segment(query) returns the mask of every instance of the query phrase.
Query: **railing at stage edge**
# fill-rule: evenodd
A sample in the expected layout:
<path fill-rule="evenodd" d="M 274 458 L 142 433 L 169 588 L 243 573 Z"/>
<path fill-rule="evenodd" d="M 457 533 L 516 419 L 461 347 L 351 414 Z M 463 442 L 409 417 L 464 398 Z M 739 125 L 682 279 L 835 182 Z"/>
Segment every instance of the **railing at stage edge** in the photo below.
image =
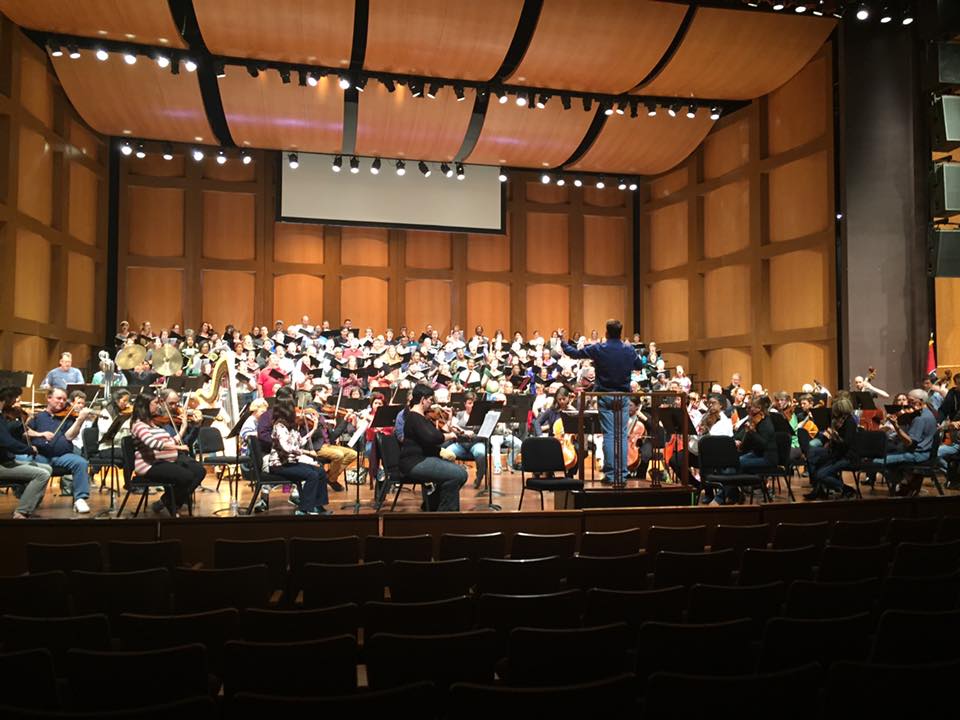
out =
<path fill-rule="evenodd" d="M 665 407 L 681 409 L 681 430 L 679 434 L 683 456 L 680 478 L 680 484 L 684 486 L 689 475 L 689 461 L 688 442 L 691 423 L 687 410 L 688 394 L 684 392 L 636 392 L 614 391 L 584 391 L 579 394 L 578 405 L 578 430 L 577 437 L 580 450 L 578 459 L 579 469 L 578 477 L 582 483 L 585 478 L 585 428 L 584 413 L 586 409 L 586 397 L 593 396 L 598 398 L 603 397 L 621 398 L 628 403 L 631 398 L 650 398 L 650 405 L 644 405 L 641 401 L 640 406 L 641 411 L 650 411 L 655 414 L 658 408 Z M 625 458 L 616 458 L 620 453 L 621 443 L 614 442 L 614 477 L 621 478 L 621 473 L 617 472 L 625 462 Z M 616 427 L 622 414 L 614 412 L 614 436 L 618 435 Z M 668 471 L 666 458 L 664 458 L 664 478 Z M 663 400 L 670 398 L 671 403 L 667 405 L 662 404 Z M 625 487 L 625 485 L 615 485 L 615 487 Z M 664 446 L 669 439 L 665 437 Z"/>

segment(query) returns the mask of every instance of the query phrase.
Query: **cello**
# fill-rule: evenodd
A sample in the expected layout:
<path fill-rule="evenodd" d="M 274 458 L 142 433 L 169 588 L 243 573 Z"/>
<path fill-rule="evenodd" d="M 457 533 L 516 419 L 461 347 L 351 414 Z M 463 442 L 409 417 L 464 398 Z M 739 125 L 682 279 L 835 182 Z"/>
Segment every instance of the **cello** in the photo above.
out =
<path fill-rule="evenodd" d="M 630 419 L 630 424 L 628 428 L 627 459 L 627 470 L 632 473 L 636 472 L 640 465 L 641 460 L 640 445 L 646 434 L 646 427 L 644 423 L 640 418 L 640 411 Z"/>
<path fill-rule="evenodd" d="M 565 433 L 562 418 L 557 418 L 554 422 L 552 430 L 555 438 L 560 442 L 563 458 L 565 468 L 569 470 L 577 464 L 577 452 L 570 435 Z"/>

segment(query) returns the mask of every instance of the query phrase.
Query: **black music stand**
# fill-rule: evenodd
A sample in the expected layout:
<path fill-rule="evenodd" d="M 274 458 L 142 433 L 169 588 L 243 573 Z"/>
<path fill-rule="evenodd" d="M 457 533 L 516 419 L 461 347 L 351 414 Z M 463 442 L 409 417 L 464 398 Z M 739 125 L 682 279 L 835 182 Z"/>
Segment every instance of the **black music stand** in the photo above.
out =
<path fill-rule="evenodd" d="M 860 410 L 877 410 L 876 406 L 874 402 L 874 398 L 873 393 L 861 391 L 856 391 L 850 393 L 855 409 Z"/>
<path fill-rule="evenodd" d="M 109 504 L 108 508 L 97 513 L 94 517 L 96 519 L 102 516 L 108 516 L 116 511 L 115 497 L 120 492 L 117 461 L 115 454 L 115 438 L 123 425 L 131 420 L 132 415 L 125 415 L 121 414 L 114 418 L 107 430 L 99 439 L 99 445 L 110 443 L 110 466 L 107 474 L 108 484 Z"/>
<path fill-rule="evenodd" d="M 394 427 L 399 413 L 404 409 L 405 405 L 385 405 L 380 406 L 371 421 L 370 428 Z M 357 475 L 357 481 L 355 485 L 355 498 L 354 502 L 342 505 L 341 509 L 353 508 L 353 514 L 359 514 L 360 510 L 364 506 L 360 500 L 360 472 L 361 456 L 365 453 L 357 451 L 356 469 Z M 372 477 L 372 483 L 374 494 L 374 502 L 370 507 L 376 510 L 376 478 Z"/>
<path fill-rule="evenodd" d="M 471 429 L 476 428 L 476 432 L 468 439 L 472 442 L 482 442 L 485 447 L 486 466 L 485 473 L 485 478 L 487 486 L 488 503 L 485 509 L 499 511 L 501 507 L 493 502 L 492 471 L 492 446 L 490 440 L 493 430 L 491 436 L 485 437 L 478 434 L 489 412 L 500 412 L 501 416 L 498 423 L 503 421 L 503 413 L 506 408 L 504 401 L 482 401 L 476 400 L 466 423 L 466 428 Z M 503 495 L 504 493 L 497 490 L 497 494 Z"/>
<path fill-rule="evenodd" d="M 229 508 L 222 508 L 213 512 L 214 516 L 226 512 L 232 512 L 234 517 L 241 514 L 239 507 L 239 485 L 242 474 L 240 466 L 243 459 L 241 455 L 241 444 L 239 433 L 244 423 L 250 416 L 249 402 L 241 411 L 237 421 L 230 429 L 225 439 L 236 438 L 235 462 L 233 472 L 227 475 L 230 504 Z M 220 408 L 200 410 L 203 415 L 202 427 L 207 427 L 215 421 Z M 208 488 L 201 483 L 198 487 L 201 492 L 207 492 L 216 493 L 215 489 Z M 237 504 L 237 508 L 232 507 L 235 500 Z M 211 417 L 208 413 L 214 413 Z"/>
<path fill-rule="evenodd" d="M 589 435 L 603 434 L 599 420 L 599 412 L 594 410 L 585 410 L 583 415 L 584 421 L 583 433 L 584 439 L 584 445 L 586 445 L 585 438 Z M 580 429 L 579 420 L 579 415 L 575 413 L 566 412 L 561 415 L 563 425 L 564 433 L 574 435 L 579 438 Z M 595 454 L 592 456 L 590 481 L 594 482 L 596 478 L 596 459 Z M 585 448 L 580 448 L 578 455 L 578 462 L 583 462 L 586 452 Z"/>

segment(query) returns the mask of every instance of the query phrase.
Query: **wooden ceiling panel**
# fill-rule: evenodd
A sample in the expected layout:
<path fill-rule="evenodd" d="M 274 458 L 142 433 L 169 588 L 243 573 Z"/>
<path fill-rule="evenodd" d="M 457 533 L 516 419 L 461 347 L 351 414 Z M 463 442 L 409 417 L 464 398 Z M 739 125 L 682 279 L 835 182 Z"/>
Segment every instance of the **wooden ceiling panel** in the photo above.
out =
<path fill-rule="evenodd" d="M 355 0 L 221 0 L 193 0 L 199 26 L 208 49 L 214 54 L 345 68 L 350 65 L 353 33 Z"/>
<path fill-rule="evenodd" d="M 536 168 L 557 167 L 569 158 L 582 140 L 590 126 L 595 113 L 582 111 L 579 105 L 568 111 L 563 109 L 558 98 L 553 98 L 542 110 L 516 106 L 512 101 L 502 105 L 496 102 L 489 102 L 481 133 L 473 151 L 467 159 L 470 163 Z"/>
<path fill-rule="evenodd" d="M 135 65 L 127 65 L 120 56 L 112 55 L 105 63 L 97 60 L 93 51 L 82 50 L 80 59 L 69 59 L 66 55 L 52 59 L 58 77 L 73 106 L 90 126 L 102 134 L 187 142 L 217 143 L 207 120 L 196 74 L 183 71 L 177 76 L 142 57 Z"/>
<path fill-rule="evenodd" d="M 660 174 L 672 168 L 689 156 L 706 136 L 714 124 L 706 112 L 700 111 L 693 120 L 680 116 L 673 118 L 663 112 L 652 118 L 643 114 L 636 118 L 617 115 L 609 116 L 602 130 L 590 148 L 579 161 L 566 169 L 581 171 L 646 175 Z"/>
<path fill-rule="evenodd" d="M 628 91 L 649 74 L 669 47 L 679 28 L 687 9 L 686 5 L 645 0 L 552 0 L 544 4 L 535 32 L 525 55 L 508 82 L 521 85 L 617 94 Z"/>
<path fill-rule="evenodd" d="M 73 35 L 180 48 L 186 47 L 181 38 L 171 15 L 167 0 L 85 0 L 81 2 L 70 2 L 63 0 L 0 0 L 0 11 L 19 26 L 58 34 Z"/>
<path fill-rule="evenodd" d="M 344 104 L 343 94 L 333 76 L 321 77 L 316 87 L 299 86 L 295 80 L 289 84 L 283 84 L 278 73 L 272 70 L 261 72 L 257 78 L 251 77 L 244 68 L 237 66 L 226 66 L 226 76 L 219 78 L 219 88 L 225 115 L 235 144 L 242 147 L 323 152 L 339 152 L 342 144 Z"/>
<path fill-rule="evenodd" d="M 802 16 L 792 13 L 779 15 L 707 8 L 700 8 L 675 55 L 658 76 L 636 91 L 645 95 L 748 100 L 767 94 L 789 80 L 808 62 L 827 39 L 835 26 L 834 19 Z"/>
<path fill-rule="evenodd" d="M 365 65 L 367 70 L 486 81 L 493 77 L 500 66 L 512 41 L 523 6 L 523 0 L 487 0 L 483 2 L 440 0 L 370 0 Z"/>
<path fill-rule="evenodd" d="M 435 99 L 424 97 L 413 97 L 403 86 L 391 93 L 379 82 L 368 83 L 365 92 L 359 97 L 356 143 L 356 155 L 447 161 L 452 160 L 462 145 L 471 117 L 474 104 L 474 90 L 465 89 L 465 101 L 458 101 L 452 89 L 448 87 L 442 88 Z"/>

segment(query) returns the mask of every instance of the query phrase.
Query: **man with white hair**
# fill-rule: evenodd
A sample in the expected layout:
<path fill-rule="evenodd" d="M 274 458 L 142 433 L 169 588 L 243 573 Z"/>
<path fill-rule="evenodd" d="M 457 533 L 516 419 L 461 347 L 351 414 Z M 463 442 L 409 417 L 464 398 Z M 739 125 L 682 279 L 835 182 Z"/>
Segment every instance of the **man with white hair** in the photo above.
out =
<path fill-rule="evenodd" d="M 927 393 L 921 389 L 913 389 L 908 394 L 909 406 L 912 410 L 913 418 L 907 430 L 900 426 L 898 416 L 891 415 L 887 417 L 905 448 L 900 452 L 887 455 L 883 462 L 888 467 L 888 479 L 893 487 L 903 494 L 910 493 L 915 495 L 919 492 L 920 486 L 915 477 L 911 477 L 909 483 L 904 483 L 903 466 L 921 463 L 928 459 L 937 437 L 937 420 L 927 405 Z"/>

